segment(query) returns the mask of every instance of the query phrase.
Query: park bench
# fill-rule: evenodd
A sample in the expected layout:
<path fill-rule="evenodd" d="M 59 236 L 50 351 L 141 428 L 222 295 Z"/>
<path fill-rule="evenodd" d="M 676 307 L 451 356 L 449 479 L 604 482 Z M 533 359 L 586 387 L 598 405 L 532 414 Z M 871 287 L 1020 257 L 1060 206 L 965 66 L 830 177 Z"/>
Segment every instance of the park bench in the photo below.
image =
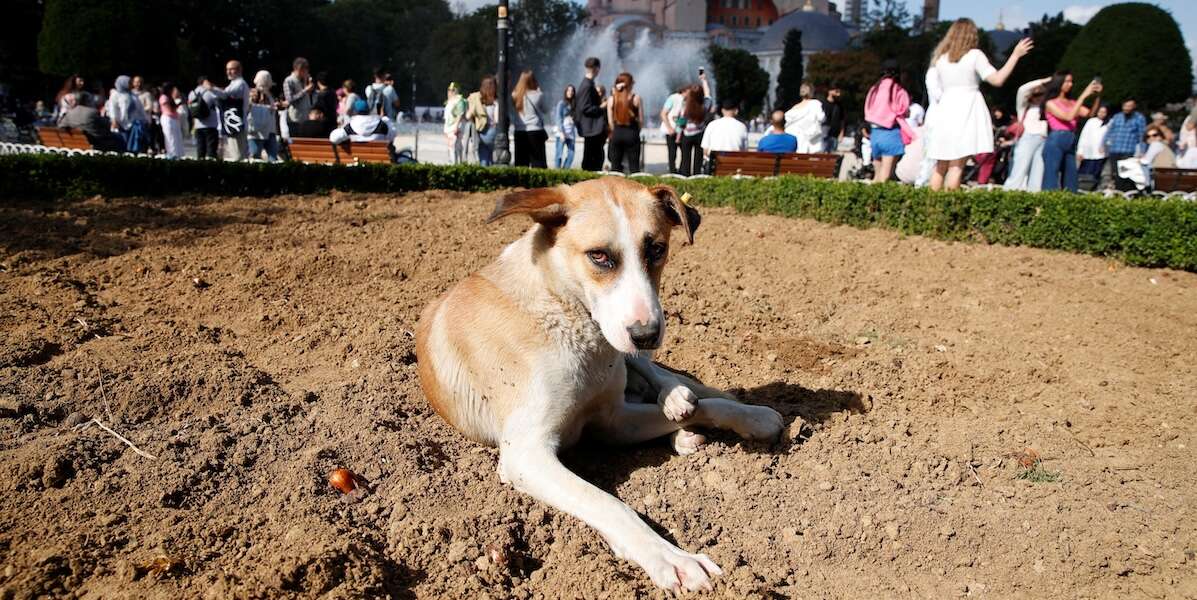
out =
<path fill-rule="evenodd" d="M 840 156 L 832 153 L 808 154 L 753 152 L 726 152 L 712 151 L 713 171 L 714 176 L 732 176 L 736 175 L 764 177 L 789 174 L 807 175 L 824 178 L 834 178 Z"/>
<path fill-rule="evenodd" d="M 1160 192 L 1197 192 L 1197 169 L 1161 168 L 1153 169 L 1154 190 Z"/>
<path fill-rule="evenodd" d="M 36 128 L 38 137 L 42 145 L 49 147 L 82 150 L 89 150 L 93 147 L 85 134 L 78 130 L 66 129 L 44 126 L 40 126 Z"/>
<path fill-rule="evenodd" d="M 290 145 L 291 157 L 295 160 L 307 163 L 334 164 L 390 163 L 390 154 L 388 148 L 388 142 L 383 141 L 365 142 L 348 142 L 338 145 L 332 144 L 329 140 L 322 138 L 292 138 Z"/>

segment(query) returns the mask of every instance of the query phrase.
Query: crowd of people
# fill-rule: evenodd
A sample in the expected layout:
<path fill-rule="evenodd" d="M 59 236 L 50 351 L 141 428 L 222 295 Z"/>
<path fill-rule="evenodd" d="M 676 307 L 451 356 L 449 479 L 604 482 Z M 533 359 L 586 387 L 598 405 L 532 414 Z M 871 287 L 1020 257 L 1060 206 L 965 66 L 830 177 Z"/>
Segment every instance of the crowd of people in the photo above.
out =
<path fill-rule="evenodd" d="M 925 75 L 927 105 L 917 103 L 906 86 L 901 64 L 888 60 L 864 99 L 863 123 L 852 132 L 856 143 L 843 162 L 840 177 L 904 182 L 939 189 L 957 189 L 966 181 L 998 183 L 1011 190 L 1149 187 L 1154 168 L 1165 167 L 1197 168 L 1197 109 L 1174 133 L 1164 114 L 1141 115 L 1134 98 L 1122 99 L 1118 112 L 1102 103 L 1100 77 L 1088 82 L 1075 95 L 1073 75 L 1063 71 L 1020 84 L 1013 114 L 988 107 L 979 85 L 1004 86 L 1021 58 L 1034 50 L 1030 39 L 1018 41 L 999 70 L 979 48 L 979 32 L 971 19 L 958 19 L 936 47 Z M 646 106 L 631 72 L 617 73 L 609 90 L 599 83 L 601 60 L 586 58 L 578 85 L 567 85 L 554 104 L 531 69 L 520 73 L 508 97 L 501 98 L 495 76 L 486 74 L 468 94 L 455 82 L 448 84 L 442 124 L 452 163 L 493 164 L 498 136 L 499 102 L 506 103 L 515 166 L 549 168 L 546 144 L 553 139 L 553 168 L 573 168 L 579 139 L 582 143 L 580 168 L 592 171 L 608 169 L 629 173 L 643 170 L 642 144 L 654 127 L 665 141 L 668 172 L 686 176 L 707 172 L 712 152 L 748 150 L 749 128 L 769 127 L 755 149 L 764 152 L 831 153 L 839 150 L 849 128 L 838 84 L 821 91 L 803 82 L 796 102 L 746 123 L 739 119 L 737 98 L 723 97 L 717 107 L 705 70 L 667 96 L 660 108 Z M 196 158 L 280 160 L 291 138 L 328 138 L 331 142 L 395 140 L 401 107 L 392 75 L 376 68 L 372 82 L 361 89 L 350 79 L 333 88 L 324 72 L 312 76 L 307 59 L 297 57 L 278 91 L 270 71 L 261 70 L 247 83 L 238 60 L 229 61 L 220 83 L 203 75 L 190 90 L 169 81 L 152 87 L 139 76 L 119 76 L 111 89 L 89 87 L 80 75 L 67 78 L 51 110 L 38 106 L 40 120 L 85 132 L 96 149 L 183 157 L 187 135 L 193 138 Z"/>

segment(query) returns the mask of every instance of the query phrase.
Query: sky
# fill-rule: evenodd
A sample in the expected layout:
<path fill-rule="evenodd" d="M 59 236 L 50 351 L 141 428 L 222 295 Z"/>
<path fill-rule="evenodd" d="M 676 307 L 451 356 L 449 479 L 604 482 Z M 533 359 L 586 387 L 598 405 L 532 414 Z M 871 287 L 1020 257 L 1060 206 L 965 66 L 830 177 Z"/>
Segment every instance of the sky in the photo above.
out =
<path fill-rule="evenodd" d="M 1062 11 L 1069 20 L 1083 24 L 1104 6 L 1117 3 L 1117 0 L 1029 0 L 998 2 L 978 2 L 974 0 L 940 0 L 940 20 L 952 20 L 962 17 L 972 18 L 983 29 L 993 28 L 1000 18 L 1008 29 L 1022 28 L 1030 21 L 1038 20 L 1043 14 L 1056 14 Z M 1180 26 L 1182 33 L 1197 66 L 1197 0 L 1158 0 L 1153 3 L 1169 11 Z M 469 9 L 491 3 L 495 0 L 450 0 L 451 5 L 462 5 Z M 922 0 L 907 0 L 912 14 L 921 14 Z M 572 0 L 579 4 L 585 5 L 584 0 Z M 837 3 L 843 6 L 843 0 Z M 978 4 L 986 5 L 978 8 Z"/>

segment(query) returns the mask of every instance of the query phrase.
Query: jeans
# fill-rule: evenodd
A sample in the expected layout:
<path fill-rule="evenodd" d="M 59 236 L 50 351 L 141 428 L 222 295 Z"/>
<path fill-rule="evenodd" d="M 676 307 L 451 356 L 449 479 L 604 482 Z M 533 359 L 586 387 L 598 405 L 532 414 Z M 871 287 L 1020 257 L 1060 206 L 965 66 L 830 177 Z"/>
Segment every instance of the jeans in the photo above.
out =
<path fill-rule="evenodd" d="M 571 169 L 574 160 L 576 140 L 575 138 L 571 138 L 557 137 L 555 148 L 555 167 L 559 169 Z M 563 157 L 563 149 L 567 150 L 567 154 Z"/>
<path fill-rule="evenodd" d="M 822 152 L 827 153 L 835 153 L 838 149 L 839 141 L 837 136 L 831 136 L 829 135 L 824 137 Z"/>
<path fill-rule="evenodd" d="M 1063 130 L 1056 130 L 1049 133 L 1046 140 L 1043 151 L 1044 173 L 1042 190 L 1054 190 L 1063 188 L 1074 192 L 1078 191 L 1077 166 L 1075 156 L 1075 132 Z"/>
<path fill-rule="evenodd" d="M 477 147 L 478 161 L 481 166 L 491 166 L 493 163 L 493 146 L 486 143 L 483 138 L 479 137 Z"/>
<path fill-rule="evenodd" d="M 261 139 L 250 138 L 248 141 L 250 158 L 257 159 L 261 158 L 261 153 L 265 151 L 270 162 L 277 162 L 279 149 L 278 138 L 275 134 L 270 134 L 269 138 Z"/>
<path fill-rule="evenodd" d="M 701 146 L 703 132 L 701 131 L 694 135 L 683 137 L 681 147 L 682 153 L 680 170 L 679 173 L 684 176 L 689 176 L 701 173 L 703 164 L 703 154 Z"/>
<path fill-rule="evenodd" d="M 220 160 L 221 158 L 218 152 L 218 131 L 214 128 L 195 128 L 194 132 L 196 144 L 197 158 L 199 159 L 210 158 Z"/>
<path fill-rule="evenodd" d="M 1044 166 L 1042 149 L 1045 141 L 1045 136 L 1034 134 L 1024 133 L 1019 139 L 1014 147 L 1011 170 L 1004 184 L 1004 190 L 1019 190 L 1038 191 L 1042 188 Z"/>

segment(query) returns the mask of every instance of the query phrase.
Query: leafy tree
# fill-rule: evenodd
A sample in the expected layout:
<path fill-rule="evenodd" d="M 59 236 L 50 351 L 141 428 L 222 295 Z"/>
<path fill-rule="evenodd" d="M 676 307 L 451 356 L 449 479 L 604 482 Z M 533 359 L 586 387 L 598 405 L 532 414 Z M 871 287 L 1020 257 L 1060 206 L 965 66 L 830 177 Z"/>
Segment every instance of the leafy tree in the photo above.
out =
<path fill-rule="evenodd" d="M 768 73 L 760 67 L 755 56 L 743 49 L 726 49 L 712 44 L 708 48 L 708 54 L 717 86 L 718 103 L 729 98 L 739 103 L 741 119 L 751 119 L 761 112 L 770 82 Z"/>
<path fill-rule="evenodd" d="M 777 91 L 775 103 L 775 107 L 784 110 L 796 103 L 800 96 L 800 87 L 804 79 L 804 68 L 802 52 L 802 31 L 796 28 L 790 30 L 785 37 L 779 72 L 777 80 Z"/>
<path fill-rule="evenodd" d="M 1032 52 L 1022 58 L 1003 87 L 992 90 L 991 95 L 996 104 L 1013 109 L 1018 87 L 1029 81 L 1049 76 L 1057 70 L 1068 46 L 1081 30 L 1081 26 L 1065 19 L 1062 12 L 1054 16 L 1044 15 L 1040 21 L 1030 23 L 1026 32 L 1034 41 L 1035 46 Z"/>
<path fill-rule="evenodd" d="M 38 88 L 43 80 L 42 74 L 38 71 L 37 54 L 37 37 L 40 30 L 44 6 L 40 0 L 13 0 L 6 7 L 6 34 L 0 37 L 0 81 L 12 84 L 18 89 L 31 87 Z"/>
<path fill-rule="evenodd" d="M 859 115 L 862 109 L 865 96 L 870 87 L 877 81 L 880 70 L 881 60 L 875 53 L 868 50 L 850 50 L 841 52 L 820 52 L 811 57 L 807 67 L 807 78 L 818 87 L 825 87 L 834 83 L 842 89 L 841 102 L 847 115 Z"/>
<path fill-rule="evenodd" d="M 1153 5 L 1141 3 L 1122 3 L 1108 6 L 1100 10 L 1081 30 L 1069 45 L 1061 61 L 1061 67 L 1072 71 L 1078 90 L 1098 74 L 1102 76 L 1104 88 L 1103 97 L 1116 102 L 1125 97 L 1135 96 L 1143 106 L 1156 107 L 1185 99 L 1191 91 L 1193 80 L 1191 58 L 1176 22 L 1169 13 Z"/>
<path fill-rule="evenodd" d="M 873 32 L 881 30 L 907 30 L 914 25 L 914 20 L 905 1 L 901 0 L 878 0 L 875 5 L 864 12 L 863 19 L 866 32 Z"/>
<path fill-rule="evenodd" d="M 39 70 L 48 74 L 64 76 L 77 72 L 110 78 L 120 73 L 139 73 L 156 78 L 173 76 L 177 65 L 174 21 L 161 3 L 150 0 L 107 0 L 103 2 L 84 0 L 46 0 L 41 31 L 37 40 Z"/>
<path fill-rule="evenodd" d="M 551 64 L 560 47 L 584 20 L 586 15 L 585 10 L 579 5 L 567 0 L 519 0 L 511 9 L 511 36 L 513 73 L 517 73 L 524 68 L 543 69 Z"/>

